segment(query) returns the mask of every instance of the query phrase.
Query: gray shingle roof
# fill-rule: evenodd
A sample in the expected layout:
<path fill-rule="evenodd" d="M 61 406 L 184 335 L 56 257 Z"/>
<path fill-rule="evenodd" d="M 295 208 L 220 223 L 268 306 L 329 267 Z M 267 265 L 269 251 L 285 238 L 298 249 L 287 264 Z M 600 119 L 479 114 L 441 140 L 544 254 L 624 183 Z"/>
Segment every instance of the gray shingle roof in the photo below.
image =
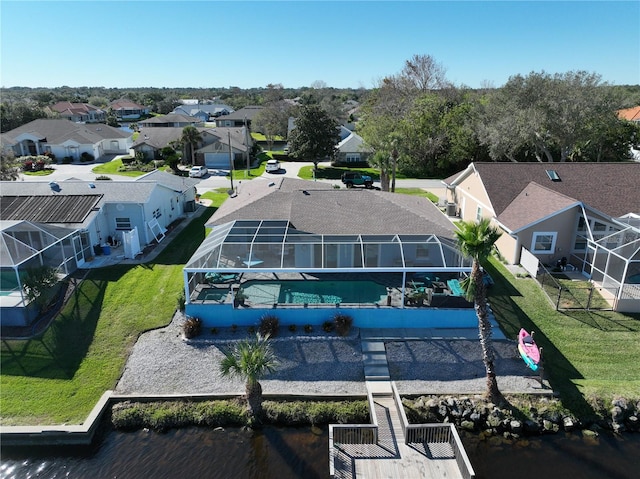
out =
<path fill-rule="evenodd" d="M 435 205 L 425 198 L 363 189 L 334 189 L 330 184 L 286 178 L 281 178 L 276 181 L 254 180 L 239 187 L 237 196 L 226 201 L 211 219 L 210 225 L 217 225 L 240 219 L 251 220 L 288 220 L 298 230 L 319 234 L 433 234 L 441 236 L 452 237 L 454 228 Z"/>
<path fill-rule="evenodd" d="M 135 181 L 137 182 L 148 181 L 157 183 L 168 188 L 178 192 L 184 192 L 196 186 L 200 181 L 196 179 L 187 177 L 174 175 L 160 170 L 155 170 L 151 172 L 139 177 Z"/>
<path fill-rule="evenodd" d="M 104 124 L 80 124 L 72 122 L 66 119 L 38 119 L 3 134 L 3 139 L 7 139 L 14 143 L 16 138 L 23 133 L 28 133 L 33 135 L 39 139 L 50 144 L 60 144 L 68 140 L 73 140 L 80 144 L 95 144 L 102 140 L 109 139 L 127 138 L 133 135 L 131 132 L 127 132 Z"/>
<path fill-rule="evenodd" d="M 4 196 L 0 196 L 0 220 L 23 220 L 42 223 L 82 223 L 96 206 L 102 195 L 70 195 L 60 196 L 56 195 L 44 196 Z"/>

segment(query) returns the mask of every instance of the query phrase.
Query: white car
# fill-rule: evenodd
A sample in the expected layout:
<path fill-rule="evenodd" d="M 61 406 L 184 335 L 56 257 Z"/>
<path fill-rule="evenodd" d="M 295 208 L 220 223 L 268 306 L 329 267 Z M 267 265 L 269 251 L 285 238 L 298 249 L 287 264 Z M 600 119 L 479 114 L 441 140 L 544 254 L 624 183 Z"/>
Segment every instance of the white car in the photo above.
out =
<path fill-rule="evenodd" d="M 281 168 L 279 161 L 274 159 L 272 159 L 267 161 L 266 168 L 265 167 L 266 172 L 278 172 Z"/>
<path fill-rule="evenodd" d="M 207 168 L 203 166 L 194 166 L 190 169 L 189 173 L 189 177 L 196 177 L 200 178 L 206 175 L 208 172 Z"/>

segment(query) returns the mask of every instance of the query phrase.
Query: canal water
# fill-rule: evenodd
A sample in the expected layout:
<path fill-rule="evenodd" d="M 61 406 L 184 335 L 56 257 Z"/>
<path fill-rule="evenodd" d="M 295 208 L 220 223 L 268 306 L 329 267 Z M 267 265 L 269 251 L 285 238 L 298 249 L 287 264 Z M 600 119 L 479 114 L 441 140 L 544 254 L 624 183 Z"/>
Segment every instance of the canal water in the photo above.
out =
<path fill-rule="evenodd" d="M 139 431 L 126 433 L 107 431 L 91 447 L 37 448 L 1 448 L 0 478 L 120 478 L 196 478 L 283 479 L 292 478 L 317 479 L 329 477 L 327 428 L 313 431 L 309 428 L 267 428 L 259 431 L 234 429 L 220 430 L 193 428 L 174 430 L 164 433 Z M 557 435 L 514 442 L 503 442 L 498 439 L 479 441 L 477 436 L 465 436 L 463 440 L 479 479 L 541 479 L 575 479 L 637 479 L 640 475 L 640 434 L 619 436 L 603 435 L 596 439 L 587 438 L 578 433 Z"/>

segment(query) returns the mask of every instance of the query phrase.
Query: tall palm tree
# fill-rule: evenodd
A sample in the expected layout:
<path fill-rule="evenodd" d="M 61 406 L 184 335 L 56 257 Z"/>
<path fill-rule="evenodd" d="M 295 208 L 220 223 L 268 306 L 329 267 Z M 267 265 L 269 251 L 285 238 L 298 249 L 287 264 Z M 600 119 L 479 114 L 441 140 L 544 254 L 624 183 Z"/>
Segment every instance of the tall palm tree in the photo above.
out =
<path fill-rule="evenodd" d="M 195 165 L 195 150 L 197 146 L 202 140 L 202 136 L 198 130 L 193 126 L 187 126 L 183 128 L 181 138 L 181 142 L 189 147 L 190 154 L 191 160 L 191 166 Z"/>
<path fill-rule="evenodd" d="M 246 392 L 247 408 L 252 419 L 260 419 L 262 412 L 262 387 L 259 381 L 265 374 L 275 371 L 278 361 L 268 340 L 270 335 L 263 336 L 258 332 L 255 338 L 243 340 L 235 344 L 233 348 L 226 352 L 220 366 L 221 374 L 226 377 L 232 377 L 236 376 L 242 378 L 246 381 Z"/>
<path fill-rule="evenodd" d="M 491 339 L 492 332 L 488 314 L 486 295 L 486 291 L 481 264 L 485 262 L 489 256 L 493 246 L 501 234 L 496 228 L 491 226 L 489 219 L 484 218 L 478 222 L 461 222 L 455 232 L 459 247 L 463 254 L 473 259 L 471 274 L 467 281 L 463 281 L 462 285 L 467 299 L 474 302 L 476 312 L 478 319 L 479 336 L 482 349 L 483 359 L 486 371 L 487 386 L 486 397 L 495 403 L 501 402 L 502 396 L 498 388 L 495 366 L 495 354 Z"/>

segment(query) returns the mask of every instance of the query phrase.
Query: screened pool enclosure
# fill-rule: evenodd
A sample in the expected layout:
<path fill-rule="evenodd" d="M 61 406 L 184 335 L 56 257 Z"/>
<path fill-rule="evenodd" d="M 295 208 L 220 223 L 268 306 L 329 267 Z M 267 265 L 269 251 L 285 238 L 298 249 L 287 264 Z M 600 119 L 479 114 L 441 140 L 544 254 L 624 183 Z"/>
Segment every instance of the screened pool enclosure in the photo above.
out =
<path fill-rule="evenodd" d="M 212 276 L 254 273 L 347 273 L 351 274 L 392 273 L 400 274 L 402 283 L 397 286 L 404 287 L 407 273 L 445 273 L 460 274 L 470 272 L 471 261 L 461 255 L 454 240 L 434 235 L 371 235 L 347 234 L 339 235 L 315 234 L 297 230 L 287 220 L 237 220 L 217 227 L 206 238 L 184 268 L 186 297 L 190 299 L 198 286 Z"/>

